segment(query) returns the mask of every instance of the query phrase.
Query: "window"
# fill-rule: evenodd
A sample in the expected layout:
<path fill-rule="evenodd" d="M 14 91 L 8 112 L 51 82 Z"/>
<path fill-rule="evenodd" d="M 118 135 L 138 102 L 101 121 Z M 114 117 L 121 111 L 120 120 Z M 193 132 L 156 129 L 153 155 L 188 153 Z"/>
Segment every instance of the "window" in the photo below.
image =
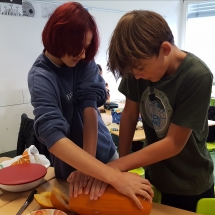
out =
<path fill-rule="evenodd" d="M 187 21 L 185 41 L 185 50 L 186 50 L 196 55 L 204 61 L 210 69 L 214 75 L 214 86 L 215 84 L 215 1 L 200 1 L 196 2 L 188 2 L 187 7 Z"/>

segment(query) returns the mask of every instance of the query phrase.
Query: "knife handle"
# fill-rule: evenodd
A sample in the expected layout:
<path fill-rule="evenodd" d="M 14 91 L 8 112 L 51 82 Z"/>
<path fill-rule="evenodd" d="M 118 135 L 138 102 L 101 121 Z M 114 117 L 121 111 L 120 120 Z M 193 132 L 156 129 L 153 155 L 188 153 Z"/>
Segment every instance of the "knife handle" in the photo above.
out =
<path fill-rule="evenodd" d="M 30 194 L 26 200 L 25 204 L 26 203 L 27 204 L 31 203 L 32 199 L 33 201 L 34 195 L 35 193 L 36 195 L 37 191 L 38 190 L 33 190 Z"/>

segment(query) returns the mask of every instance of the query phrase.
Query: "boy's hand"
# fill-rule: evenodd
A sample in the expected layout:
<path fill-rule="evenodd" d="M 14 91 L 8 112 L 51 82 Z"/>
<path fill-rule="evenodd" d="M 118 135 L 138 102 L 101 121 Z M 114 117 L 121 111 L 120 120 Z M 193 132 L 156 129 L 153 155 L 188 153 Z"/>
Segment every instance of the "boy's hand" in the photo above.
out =
<path fill-rule="evenodd" d="M 140 195 L 146 198 L 151 204 L 152 202 L 152 198 L 154 195 L 154 193 L 151 187 L 152 187 L 151 183 L 147 180 L 143 178 L 136 174 L 128 172 L 117 172 L 118 175 L 117 180 L 112 183 L 112 187 L 113 186 L 120 192 L 134 200 L 134 201 L 139 208 L 142 209 L 142 205 L 136 195 Z"/>

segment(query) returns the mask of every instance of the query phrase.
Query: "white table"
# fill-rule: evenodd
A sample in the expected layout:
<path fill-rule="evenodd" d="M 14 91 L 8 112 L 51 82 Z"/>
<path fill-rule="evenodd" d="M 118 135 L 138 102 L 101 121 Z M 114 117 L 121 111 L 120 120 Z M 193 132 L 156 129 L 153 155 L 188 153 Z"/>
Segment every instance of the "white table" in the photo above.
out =
<path fill-rule="evenodd" d="M 111 112 L 110 110 L 106 110 L 106 113 L 101 113 L 102 118 L 105 123 L 111 134 L 113 134 L 117 136 L 119 136 L 119 130 L 116 131 L 112 130 L 114 128 L 119 129 L 119 124 L 113 123 L 112 122 L 112 117 Z M 139 129 L 142 128 L 142 123 L 140 122 L 137 123 L 138 130 L 135 130 L 134 137 L 133 136 L 133 141 L 140 141 L 145 139 L 145 133 L 143 129 Z"/>
<path fill-rule="evenodd" d="M 211 120 L 208 120 L 208 126 L 215 126 L 215 121 Z"/>

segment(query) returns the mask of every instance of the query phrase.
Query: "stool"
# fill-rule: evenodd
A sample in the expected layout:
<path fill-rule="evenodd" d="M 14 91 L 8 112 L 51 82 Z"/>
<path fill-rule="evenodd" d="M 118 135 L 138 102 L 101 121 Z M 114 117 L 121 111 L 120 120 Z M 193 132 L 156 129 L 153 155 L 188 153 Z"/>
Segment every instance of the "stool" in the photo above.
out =
<path fill-rule="evenodd" d="M 145 176 L 145 172 L 144 168 L 140 167 L 141 168 L 137 168 L 132 170 L 127 171 L 130 172 L 135 173 L 139 175 L 144 178 Z"/>
<path fill-rule="evenodd" d="M 204 215 L 214 215 L 215 213 L 215 198 L 203 198 L 199 200 L 197 204 L 196 211 L 196 213 Z"/>
<path fill-rule="evenodd" d="M 206 145 L 209 152 L 213 151 L 215 148 L 215 142 L 206 142 Z"/>
<path fill-rule="evenodd" d="M 154 192 L 153 202 L 158 203 L 162 204 L 161 203 L 161 200 L 162 196 L 161 192 L 153 185 L 152 184 L 152 188 Z"/>
<path fill-rule="evenodd" d="M 210 106 L 215 106 L 215 98 L 211 98 L 210 101 Z"/>

